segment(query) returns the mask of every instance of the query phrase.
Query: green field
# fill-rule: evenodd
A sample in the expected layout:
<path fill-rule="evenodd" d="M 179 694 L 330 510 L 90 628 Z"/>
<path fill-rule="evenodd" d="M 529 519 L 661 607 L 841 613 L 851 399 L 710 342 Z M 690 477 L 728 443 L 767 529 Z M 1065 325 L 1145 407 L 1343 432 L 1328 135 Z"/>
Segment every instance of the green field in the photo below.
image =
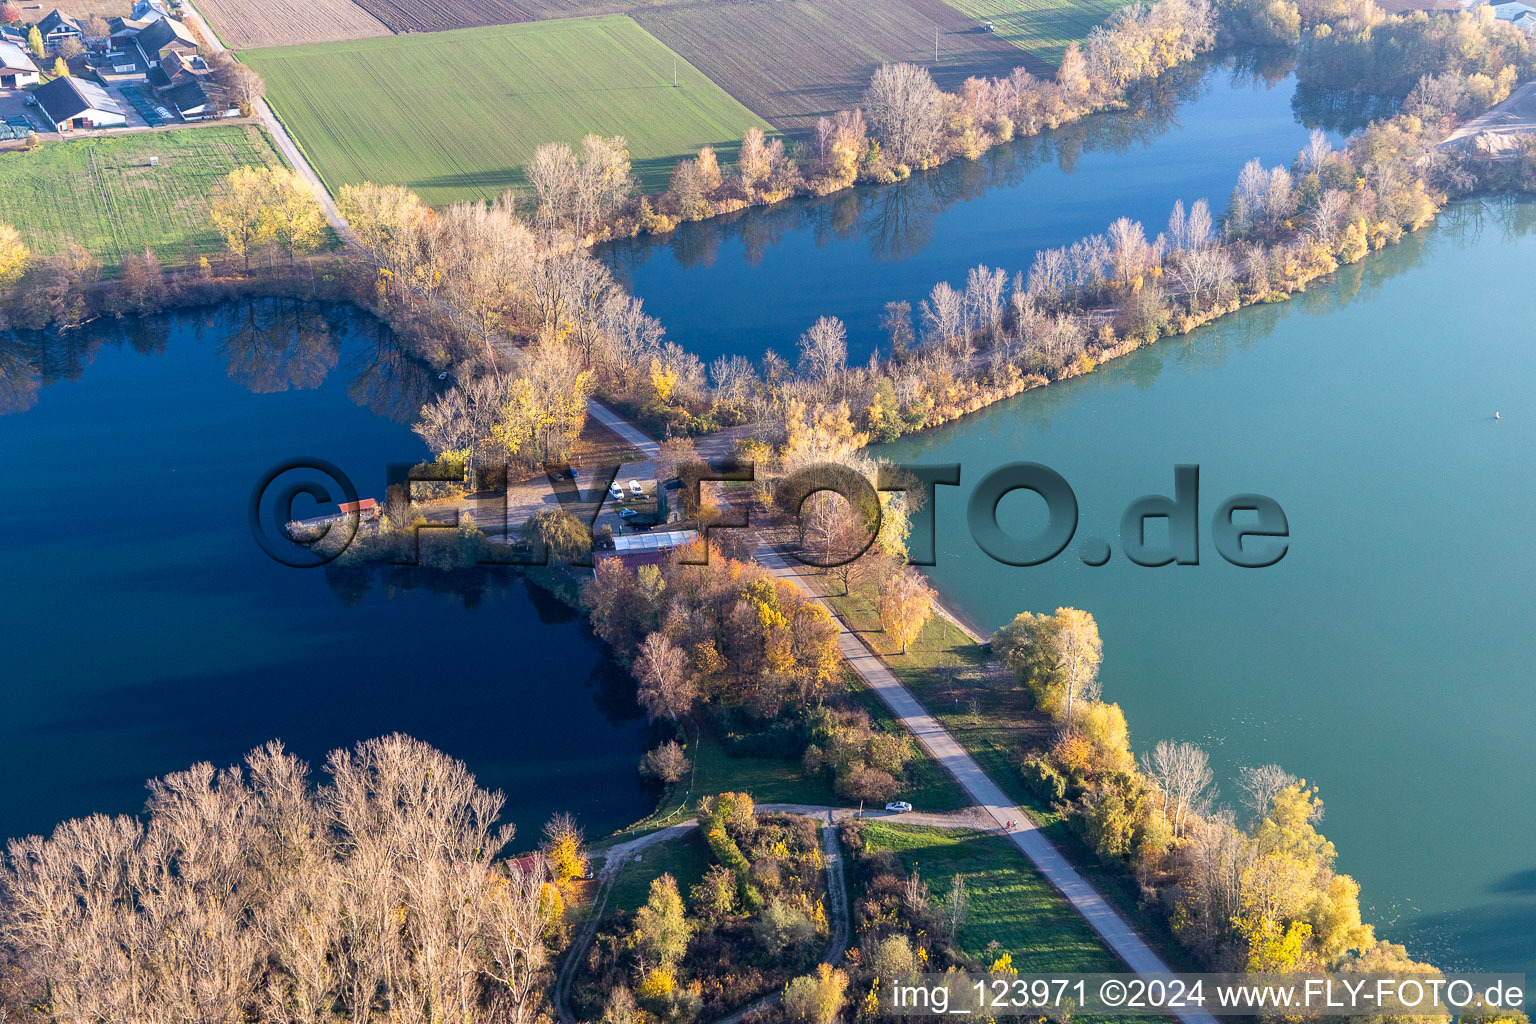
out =
<path fill-rule="evenodd" d="M 980 22 L 993 21 L 995 34 L 1054 65 L 1058 64 L 1068 45 L 1085 39 L 1089 30 L 1126 4 L 1129 0 L 945 0 L 950 6 Z"/>
<path fill-rule="evenodd" d="M 711 143 L 732 160 L 745 128 L 768 125 L 627 17 L 609 16 L 246 51 L 240 56 L 266 78 L 268 97 L 330 190 L 365 181 L 408 186 L 434 206 L 467 199 L 492 198 L 524 181 L 521 168 L 540 144 L 551 141 L 577 142 L 588 133 L 627 137 L 635 170 L 647 191 L 663 188 L 676 158 Z M 674 59 L 680 87 L 672 87 Z"/>
<path fill-rule="evenodd" d="M 72 239 L 97 256 L 109 271 L 126 255 L 151 247 L 166 265 L 187 263 L 222 249 L 222 241 L 208 223 L 209 200 L 221 181 L 234 167 L 282 163 L 265 132 L 253 125 L 225 125 L 99 138 L 45 142 L 37 151 L 0 154 L 0 221 L 14 225 L 34 252 L 46 254 L 62 251 Z M 158 167 L 149 166 L 150 156 L 159 156 Z"/>
<path fill-rule="evenodd" d="M 685 899 L 693 886 L 701 879 L 711 864 L 711 857 L 700 833 L 695 829 L 680 836 L 659 841 L 635 855 L 631 855 L 618 870 L 606 909 L 607 914 L 623 911 L 632 912 L 647 902 L 651 881 L 665 873 L 673 874 Z"/>
<path fill-rule="evenodd" d="M 1012 955 L 1014 968 L 1023 972 L 1113 972 L 1124 970 L 1118 959 L 1106 949 L 1091 928 L 1006 837 L 977 831 L 868 823 L 864 830 L 869 847 L 893 851 L 909 872 L 915 866 L 935 898 L 947 897 L 954 874 L 962 875 L 967 889 L 967 918 L 958 936 L 958 946 L 966 955 L 989 963 L 1004 951 Z M 994 941 L 996 953 L 988 951 Z"/>

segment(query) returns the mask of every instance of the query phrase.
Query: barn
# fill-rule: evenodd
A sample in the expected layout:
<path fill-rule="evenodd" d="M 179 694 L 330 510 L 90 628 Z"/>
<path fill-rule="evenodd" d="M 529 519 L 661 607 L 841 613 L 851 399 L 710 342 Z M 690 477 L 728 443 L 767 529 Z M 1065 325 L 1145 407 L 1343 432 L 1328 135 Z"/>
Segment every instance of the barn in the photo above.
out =
<path fill-rule="evenodd" d="M 45 116 L 57 131 L 124 126 L 127 122 L 126 115 L 120 106 L 99 85 L 68 76 L 53 80 L 35 90 L 31 95 Z"/>
<path fill-rule="evenodd" d="M 10 42 L 0 41 L 0 88 L 13 88 L 37 84 L 40 80 L 39 69 L 28 54 L 20 47 Z"/>

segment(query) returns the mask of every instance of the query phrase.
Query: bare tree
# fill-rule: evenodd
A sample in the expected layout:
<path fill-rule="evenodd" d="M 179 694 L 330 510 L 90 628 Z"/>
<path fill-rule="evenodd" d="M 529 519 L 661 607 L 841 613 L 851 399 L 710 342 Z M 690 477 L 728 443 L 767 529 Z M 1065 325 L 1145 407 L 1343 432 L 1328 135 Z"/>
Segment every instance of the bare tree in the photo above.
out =
<path fill-rule="evenodd" d="M 1238 786 L 1244 795 L 1244 804 L 1251 812 L 1255 820 L 1263 818 L 1268 812 L 1275 796 L 1288 786 L 1297 783 L 1297 777 L 1287 772 L 1276 763 L 1253 767 L 1242 767 L 1239 772 Z"/>
<path fill-rule="evenodd" d="M 640 703 L 653 721 L 667 715 L 675 721 L 686 715 L 691 709 L 697 693 L 688 671 L 687 659 L 683 651 L 662 633 L 652 633 L 641 645 L 636 654 L 633 671 L 639 684 L 638 695 Z"/>
<path fill-rule="evenodd" d="M 885 64 L 876 70 L 866 93 L 864 107 L 869 123 L 891 160 L 897 164 L 917 164 L 934 157 L 943 135 L 944 120 L 941 94 L 928 71 L 916 64 Z"/>
<path fill-rule="evenodd" d="M 799 344 L 801 353 L 800 364 L 802 371 L 825 386 L 834 386 L 846 367 L 847 343 L 847 334 L 845 326 L 839 318 L 822 316 L 801 337 Z"/>
<path fill-rule="evenodd" d="M 1214 779 L 1206 752 L 1194 744 L 1161 740 L 1155 746 L 1145 766 L 1145 770 L 1159 788 L 1163 798 L 1162 809 L 1177 838 L 1185 835 L 1191 821 L 1209 808 L 1209 791 Z"/>

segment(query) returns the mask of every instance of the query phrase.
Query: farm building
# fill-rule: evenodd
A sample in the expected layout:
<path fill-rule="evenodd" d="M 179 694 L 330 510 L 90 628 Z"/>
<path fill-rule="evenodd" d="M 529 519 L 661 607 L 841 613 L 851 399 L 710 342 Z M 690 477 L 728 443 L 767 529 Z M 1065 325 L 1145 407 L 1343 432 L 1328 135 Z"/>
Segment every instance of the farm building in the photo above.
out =
<path fill-rule="evenodd" d="M 0 88 L 12 88 L 36 84 L 40 81 L 39 69 L 26 51 L 13 43 L 0 41 Z"/>
<path fill-rule="evenodd" d="M 133 20 L 144 23 L 169 17 L 169 12 L 163 0 L 138 0 L 133 5 L 130 16 Z"/>
<path fill-rule="evenodd" d="M 77 21 L 56 8 L 38 23 L 37 27 L 45 44 L 50 50 L 57 49 L 65 39 L 72 38 L 83 42 L 83 30 Z"/>
<path fill-rule="evenodd" d="M 216 109 L 208 92 L 213 71 L 201 56 L 194 54 L 187 56 L 171 51 L 162 61 L 160 66 L 150 71 L 147 81 L 160 99 L 176 110 L 184 121 L 197 121 L 216 116 L 232 116 L 239 111 L 235 109 Z"/>
<path fill-rule="evenodd" d="M 190 57 L 198 52 L 197 42 L 181 22 L 168 18 L 159 18 L 140 30 L 134 38 L 134 44 L 146 68 L 153 69 L 170 53 L 177 53 Z"/>
<path fill-rule="evenodd" d="M 118 104 L 97 84 L 67 76 L 53 80 L 39 88 L 31 95 L 44 115 L 57 131 L 124 126 L 127 122 L 126 115 Z"/>
<path fill-rule="evenodd" d="M 4 25 L 0 25 L 0 42 L 7 42 L 24 48 L 26 45 L 26 36 L 19 29 Z"/>

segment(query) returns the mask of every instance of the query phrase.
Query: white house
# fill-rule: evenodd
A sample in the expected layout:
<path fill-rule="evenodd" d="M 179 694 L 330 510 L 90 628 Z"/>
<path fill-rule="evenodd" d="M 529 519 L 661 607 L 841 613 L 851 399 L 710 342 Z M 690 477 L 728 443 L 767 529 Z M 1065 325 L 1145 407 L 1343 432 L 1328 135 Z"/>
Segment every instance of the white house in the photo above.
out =
<path fill-rule="evenodd" d="M 57 131 L 125 126 L 127 122 L 126 114 L 104 89 L 94 83 L 66 75 L 40 87 L 31 94 L 41 111 Z"/>
<path fill-rule="evenodd" d="M 39 70 L 28 53 L 20 47 L 10 42 L 0 41 L 0 88 L 12 88 L 37 84 L 40 80 Z"/>
<path fill-rule="evenodd" d="M 37 27 L 47 48 L 55 51 L 65 39 L 72 38 L 83 43 L 84 32 L 77 20 L 55 9 L 38 23 Z"/>

